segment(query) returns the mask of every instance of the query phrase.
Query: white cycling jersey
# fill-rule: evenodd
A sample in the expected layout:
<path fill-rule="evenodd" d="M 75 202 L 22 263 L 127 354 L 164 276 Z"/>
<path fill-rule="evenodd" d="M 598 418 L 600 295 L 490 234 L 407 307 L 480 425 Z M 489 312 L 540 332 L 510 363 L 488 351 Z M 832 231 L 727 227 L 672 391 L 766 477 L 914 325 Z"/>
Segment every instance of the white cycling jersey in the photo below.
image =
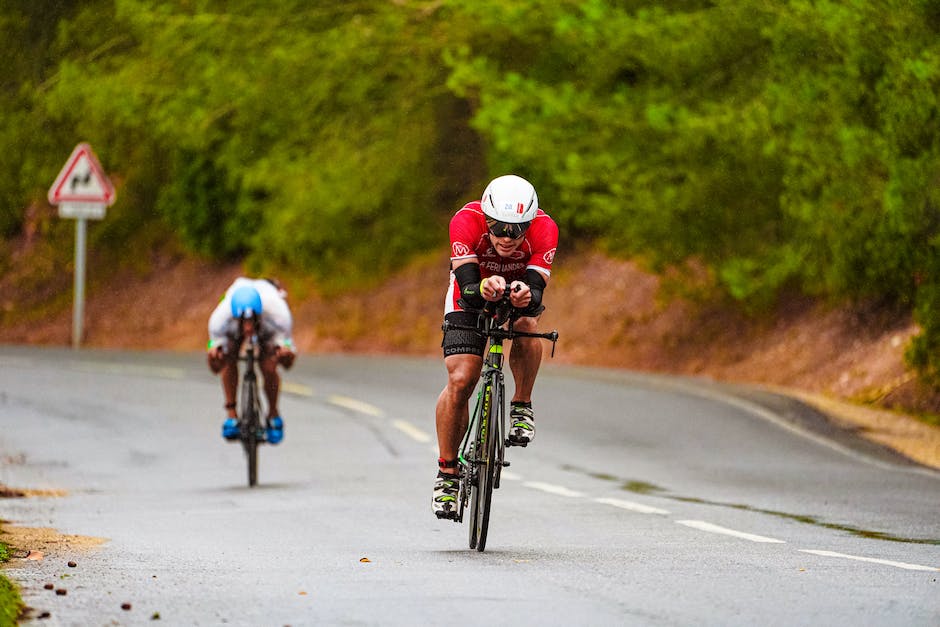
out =
<path fill-rule="evenodd" d="M 259 338 L 263 343 L 294 349 L 292 341 L 292 316 L 283 291 L 266 279 L 254 279 L 239 277 L 230 286 L 210 316 L 208 325 L 209 341 L 208 345 L 210 349 L 220 345 L 227 351 L 229 344 L 239 342 L 239 323 L 232 315 L 231 308 L 231 294 L 240 287 L 247 286 L 255 288 L 261 297 L 262 311 Z"/>

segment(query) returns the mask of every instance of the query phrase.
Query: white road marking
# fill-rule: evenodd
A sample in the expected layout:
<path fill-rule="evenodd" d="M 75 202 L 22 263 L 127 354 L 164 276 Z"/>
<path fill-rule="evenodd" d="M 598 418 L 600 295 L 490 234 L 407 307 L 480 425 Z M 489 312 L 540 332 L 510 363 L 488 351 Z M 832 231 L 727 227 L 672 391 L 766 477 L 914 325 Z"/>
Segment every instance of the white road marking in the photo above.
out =
<path fill-rule="evenodd" d="M 853 560 L 881 564 L 909 570 L 926 571 L 939 572 L 940 568 L 919 565 L 881 559 L 856 556 L 829 551 L 821 550 L 809 550 L 801 549 L 800 552 L 812 554 L 827 557 L 834 557 Z"/>
<path fill-rule="evenodd" d="M 370 404 L 348 397 L 336 395 L 332 395 L 327 399 L 331 404 L 368 415 L 379 417 L 383 416 L 384 412 L 380 409 Z"/>
<path fill-rule="evenodd" d="M 530 481 L 522 484 L 528 487 L 556 495 L 574 498 L 584 497 L 583 493 L 568 489 L 567 487 L 547 483 Z"/>
<path fill-rule="evenodd" d="M 312 397 L 314 394 L 313 389 L 305 385 L 282 381 L 281 388 L 283 392 L 305 397 Z"/>
<path fill-rule="evenodd" d="M 883 462 L 868 455 L 856 451 L 824 436 L 815 433 L 784 418 L 773 411 L 753 402 L 715 390 L 711 390 L 675 381 L 663 381 L 652 385 L 661 389 L 677 389 L 691 395 L 712 400 L 736 407 L 744 411 L 767 421 L 782 429 L 790 432 L 851 458 L 879 468 L 897 472 L 924 474 L 935 476 L 935 471 L 931 469 L 904 466 Z"/>
<path fill-rule="evenodd" d="M 185 372 L 182 368 L 162 367 L 128 364 L 108 363 L 89 361 L 78 361 L 73 366 L 74 369 L 88 372 L 100 372 L 109 374 L 126 375 L 134 375 L 179 380 L 184 378 Z"/>
<path fill-rule="evenodd" d="M 594 501 L 598 503 L 609 505 L 623 509 L 645 514 L 649 514 L 668 515 L 670 512 L 666 510 L 629 501 L 612 498 L 595 498 Z"/>
<path fill-rule="evenodd" d="M 414 440 L 420 443 L 426 443 L 431 441 L 430 435 L 405 420 L 399 420 L 395 419 L 392 424 L 401 431 L 403 432 Z"/>
<path fill-rule="evenodd" d="M 734 530 L 698 520 L 679 520 L 675 523 L 703 531 L 730 536 L 758 543 L 786 543 L 782 540 Z M 125 373 L 129 370 L 138 374 L 145 374 L 170 378 L 182 378 L 184 373 L 181 369 L 165 369 L 142 367 L 125 368 L 84 361 L 85 368 L 119 374 Z M 801 550 L 801 552 L 828 557 L 833 557 L 880 564 L 911 570 L 938 572 L 939 568 L 873 558 L 862 557 L 821 550 Z M 371 416 L 380 417 L 384 416 L 384 412 L 377 407 L 359 400 L 343 396 L 333 395 L 328 398 L 328 402 L 338 406 Z M 669 511 L 635 502 L 612 498 L 594 498 L 594 502 L 644 514 L 669 515 Z M 522 484 L 527 487 L 559 496 L 571 498 L 580 498 L 586 496 L 582 493 L 563 486 L 543 482 L 529 481 Z M 426 443 L 432 440 L 430 435 L 406 421 L 397 419 L 391 424 L 419 443 Z M 309 387 L 297 384 L 284 383 L 281 388 L 286 392 L 304 396 L 313 396 L 313 390 Z M 520 481 L 522 477 L 508 470 L 503 470 L 500 478 L 512 481 Z M 746 403 L 732 403 L 740 406 Z"/>
<path fill-rule="evenodd" d="M 751 534 L 730 529 L 699 520 L 677 520 L 676 523 L 703 531 L 731 536 L 755 542 L 768 543 L 784 543 L 784 541 L 759 535 Z"/>

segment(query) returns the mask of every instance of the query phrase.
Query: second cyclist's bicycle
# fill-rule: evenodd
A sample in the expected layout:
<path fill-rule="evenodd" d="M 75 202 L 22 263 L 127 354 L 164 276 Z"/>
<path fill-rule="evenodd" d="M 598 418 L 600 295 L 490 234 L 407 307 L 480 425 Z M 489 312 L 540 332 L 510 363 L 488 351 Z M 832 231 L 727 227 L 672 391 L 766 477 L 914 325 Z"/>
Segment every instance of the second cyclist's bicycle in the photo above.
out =
<path fill-rule="evenodd" d="M 246 455 L 248 470 L 248 484 L 251 488 L 257 484 L 258 466 L 258 445 L 266 440 L 265 426 L 261 419 L 262 413 L 262 408 L 258 385 L 256 362 L 258 358 L 260 347 L 256 333 L 249 333 L 245 339 L 242 352 L 238 359 L 245 364 L 242 376 L 240 399 L 238 410 L 239 440 L 242 444 Z"/>
<path fill-rule="evenodd" d="M 552 357 L 558 337 L 558 332 L 532 333 L 513 330 L 513 324 L 520 314 L 510 303 L 507 289 L 502 300 L 480 313 L 480 325 L 475 327 L 444 321 L 444 330 L 453 329 L 468 330 L 481 334 L 486 339 L 487 349 L 474 409 L 471 414 L 469 425 L 458 452 L 460 478 L 455 522 L 462 522 L 465 508 L 470 507 L 469 547 L 482 552 L 485 548 L 490 517 L 493 490 L 499 488 L 502 468 L 510 465 L 505 459 L 506 434 L 505 384 L 503 370 L 503 341 L 525 337 L 546 339 L 552 341 Z"/>

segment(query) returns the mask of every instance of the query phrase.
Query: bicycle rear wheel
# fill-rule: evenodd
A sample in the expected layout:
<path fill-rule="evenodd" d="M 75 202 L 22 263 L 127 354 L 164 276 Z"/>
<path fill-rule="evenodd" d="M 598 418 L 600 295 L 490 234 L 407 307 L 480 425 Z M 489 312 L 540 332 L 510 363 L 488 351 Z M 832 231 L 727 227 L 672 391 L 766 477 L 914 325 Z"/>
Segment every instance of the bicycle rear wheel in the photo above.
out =
<path fill-rule="evenodd" d="M 482 552 L 485 548 L 488 532 L 493 489 L 495 484 L 497 467 L 496 446 L 498 435 L 494 419 L 495 409 L 494 402 L 499 396 L 495 393 L 494 387 L 491 383 L 485 387 L 480 419 L 477 423 L 476 441 L 478 445 L 475 467 L 476 481 L 471 494 L 471 510 L 470 547 Z"/>

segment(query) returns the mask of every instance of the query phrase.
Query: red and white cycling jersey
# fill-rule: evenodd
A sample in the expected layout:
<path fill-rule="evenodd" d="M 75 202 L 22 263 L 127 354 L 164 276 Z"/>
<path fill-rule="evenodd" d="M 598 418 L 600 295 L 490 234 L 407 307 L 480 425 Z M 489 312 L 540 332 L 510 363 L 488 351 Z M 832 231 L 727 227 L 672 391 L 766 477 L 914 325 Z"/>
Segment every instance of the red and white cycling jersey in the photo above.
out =
<path fill-rule="evenodd" d="M 479 201 L 466 204 L 455 214 L 450 223 L 451 263 L 474 258 L 479 262 L 482 279 L 496 275 L 504 277 L 508 283 L 517 280 L 524 280 L 527 269 L 531 268 L 550 277 L 558 240 L 558 227 L 551 217 L 539 209 L 531 225 L 526 232 L 521 243 L 509 257 L 501 257 L 491 244 L 485 215 Z M 445 301 L 445 313 L 462 310 L 457 303 L 460 296 L 460 290 L 452 271 L 449 289 Z"/>

